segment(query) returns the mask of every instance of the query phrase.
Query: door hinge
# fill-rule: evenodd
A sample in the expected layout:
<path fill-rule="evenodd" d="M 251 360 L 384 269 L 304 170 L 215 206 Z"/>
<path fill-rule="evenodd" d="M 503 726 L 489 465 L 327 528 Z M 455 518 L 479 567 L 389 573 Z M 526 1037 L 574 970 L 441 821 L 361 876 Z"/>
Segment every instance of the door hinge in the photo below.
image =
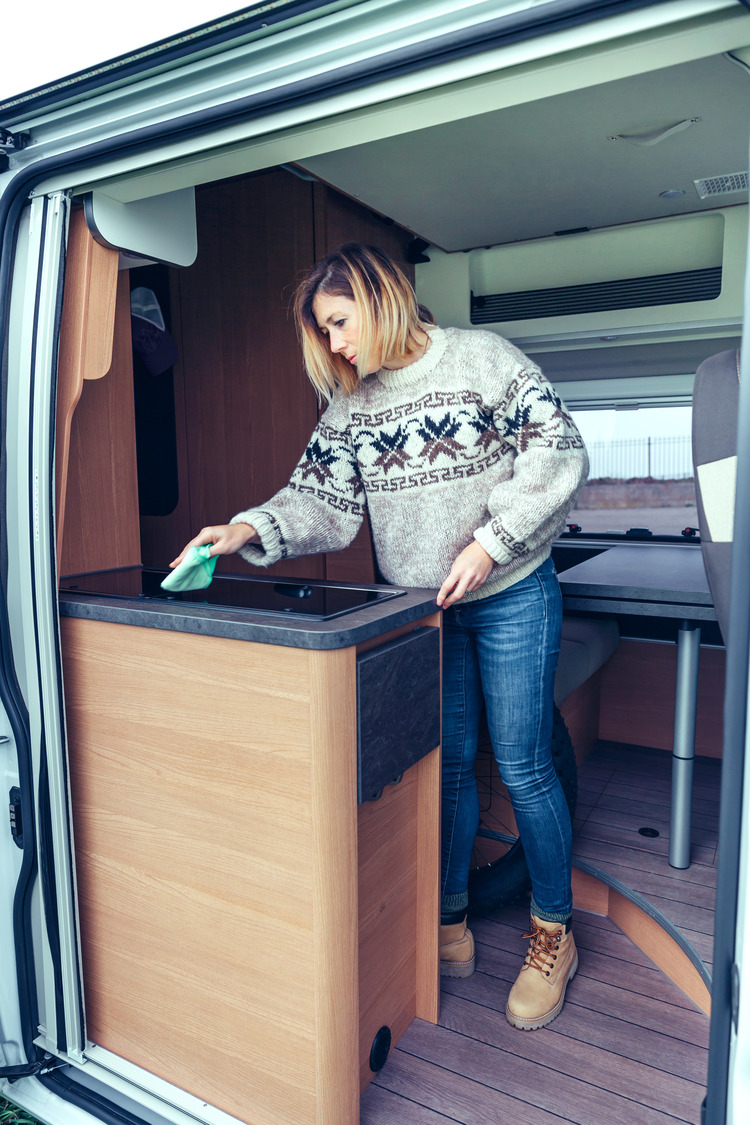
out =
<path fill-rule="evenodd" d="M 19 848 L 23 848 L 23 834 L 21 804 L 21 790 L 17 787 L 12 787 L 9 794 L 9 810 L 11 834 L 14 841 Z"/>
<path fill-rule="evenodd" d="M 31 138 L 29 133 L 14 133 L 0 126 L 0 149 L 6 152 L 17 152 L 25 148 L 30 142 Z"/>
<path fill-rule="evenodd" d="M 736 1034 L 738 1027 L 740 992 L 740 975 L 737 963 L 732 964 L 731 977 L 731 994 L 730 1003 L 731 1017 L 735 1032 Z"/>
<path fill-rule="evenodd" d="M 18 152 L 25 148 L 30 142 L 31 138 L 30 134 L 20 132 L 15 134 L 0 126 L 0 173 L 8 169 L 10 161 L 10 155 Z"/>

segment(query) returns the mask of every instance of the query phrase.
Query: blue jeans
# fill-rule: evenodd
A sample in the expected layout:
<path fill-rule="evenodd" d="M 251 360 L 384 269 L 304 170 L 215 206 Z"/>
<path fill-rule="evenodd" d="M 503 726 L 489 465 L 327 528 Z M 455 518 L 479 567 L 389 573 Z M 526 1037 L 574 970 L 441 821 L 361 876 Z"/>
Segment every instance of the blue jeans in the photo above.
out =
<path fill-rule="evenodd" d="M 470 860 L 479 823 L 478 795 L 474 769 L 482 704 L 486 705 L 489 732 L 498 767 L 511 799 L 530 874 L 533 912 L 547 921 L 566 921 L 572 910 L 571 873 L 572 830 L 567 803 L 552 761 L 553 689 L 560 643 L 562 611 L 560 588 L 551 558 L 529 576 L 500 593 L 476 601 L 456 604 L 444 612 L 443 671 L 442 913 L 449 914 L 466 908 Z"/>

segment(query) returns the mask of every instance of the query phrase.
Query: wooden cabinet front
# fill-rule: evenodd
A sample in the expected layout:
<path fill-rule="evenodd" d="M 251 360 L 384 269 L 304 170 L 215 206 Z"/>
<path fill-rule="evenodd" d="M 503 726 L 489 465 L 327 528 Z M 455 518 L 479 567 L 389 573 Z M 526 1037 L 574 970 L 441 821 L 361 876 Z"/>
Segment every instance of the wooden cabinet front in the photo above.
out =
<path fill-rule="evenodd" d="M 87 1031 L 88 1039 L 253 1125 L 355 1125 L 360 1091 L 370 1080 L 370 1045 L 377 1030 L 387 1024 L 395 1042 L 415 1016 L 438 1018 L 437 938 L 439 858 L 439 749 L 420 760 L 381 800 L 356 808 L 356 650 L 317 652 L 65 617 L 61 622 Z"/>

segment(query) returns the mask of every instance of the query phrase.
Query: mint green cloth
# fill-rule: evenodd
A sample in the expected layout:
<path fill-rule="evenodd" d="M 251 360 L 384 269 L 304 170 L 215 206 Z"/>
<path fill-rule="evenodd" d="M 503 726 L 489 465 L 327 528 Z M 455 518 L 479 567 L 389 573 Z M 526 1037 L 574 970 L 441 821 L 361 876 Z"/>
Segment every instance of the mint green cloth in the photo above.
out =
<path fill-rule="evenodd" d="M 168 591 L 183 591 L 204 589 L 211 583 L 218 556 L 211 557 L 209 553 L 212 544 L 195 547 L 190 547 L 181 563 L 161 582 L 161 587 Z"/>

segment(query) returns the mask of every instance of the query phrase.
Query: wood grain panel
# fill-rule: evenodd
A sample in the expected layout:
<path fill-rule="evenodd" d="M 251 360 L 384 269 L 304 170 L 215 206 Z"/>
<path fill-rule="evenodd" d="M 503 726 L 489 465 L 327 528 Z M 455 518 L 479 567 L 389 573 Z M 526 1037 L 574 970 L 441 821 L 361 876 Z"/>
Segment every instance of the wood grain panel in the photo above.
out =
<path fill-rule="evenodd" d="M 100 379 L 111 367 L 119 252 L 101 246 L 95 242 L 86 225 L 82 208 L 75 208 L 71 215 L 66 256 L 65 282 L 59 344 L 56 414 L 56 491 L 57 555 L 59 565 L 62 555 L 69 464 L 71 421 L 83 389 L 84 380 Z"/>
<path fill-rule="evenodd" d="M 314 898 L 316 891 L 310 847 L 313 834 L 308 652 L 73 619 L 62 620 L 88 1035 L 91 1039 L 252 1124 L 316 1122 L 316 1066 Z"/>
<path fill-rule="evenodd" d="M 582 763 L 599 737 L 599 723 L 601 688 L 601 670 L 598 670 L 564 700 L 559 709 L 568 729 L 575 752 L 576 761 L 578 765 Z"/>
<path fill-rule="evenodd" d="M 319 260 L 346 242 L 357 241 L 376 245 L 390 255 L 405 272 L 410 281 L 414 283 L 414 266 L 406 260 L 405 251 L 413 235 L 395 224 L 387 222 L 359 203 L 322 184 L 314 184 L 315 240 L 315 261 Z M 366 517 L 353 543 L 344 550 L 326 555 L 326 578 L 339 581 L 374 582 L 377 578 L 369 523 Z"/>
<path fill-rule="evenodd" d="M 386 788 L 379 802 L 366 802 L 359 810 L 360 966 L 364 977 L 360 987 L 360 1004 L 366 1004 L 367 976 L 385 955 L 394 962 L 379 976 L 392 996 L 407 995 L 409 1016 L 436 1022 L 439 1016 L 438 939 L 439 910 L 441 753 L 437 748 L 408 771 L 399 786 Z M 383 870 L 398 871 L 399 880 L 407 872 L 409 891 L 416 908 L 406 946 L 393 954 L 394 942 L 387 938 L 377 941 L 384 949 L 373 958 L 366 948 L 369 930 L 382 920 L 382 874 Z M 379 841 L 381 819 L 393 818 L 404 831 L 411 815 L 415 818 L 413 850 L 401 850 L 397 856 L 383 854 L 388 841 Z M 442 627 L 442 613 L 436 613 L 357 646 L 357 654 L 379 646 L 420 627 Z M 371 1014 L 361 1016 L 360 1038 L 362 1086 L 370 1079 L 368 1056 L 374 1034 L 382 1024 Z M 387 1019 L 395 1040 L 407 1024 L 403 1024 L 403 1013 L 397 1012 Z M 389 973 L 402 972 L 404 964 L 408 964 L 411 975 L 405 983 L 389 980 Z M 414 809 L 405 795 L 413 785 L 416 789 Z M 388 919 L 393 917 L 393 903 L 389 901 Z M 378 909 L 373 910 L 373 894 Z M 384 1011 L 382 997 L 379 1010 Z"/>
<path fill-rule="evenodd" d="M 573 867 L 573 895 L 575 908 L 609 917 L 702 1011 L 709 1015 L 711 1004 L 710 994 L 703 980 L 684 951 L 655 919 L 630 899 L 593 876 Z"/>
<path fill-rule="evenodd" d="M 133 390 L 129 287 L 127 271 L 123 271 L 117 280 L 116 315 L 114 325 L 114 344 L 110 341 L 111 367 L 104 378 L 86 379 L 70 425 L 69 453 L 64 525 L 58 524 L 59 564 L 61 574 L 74 574 L 86 571 L 138 565 L 141 561 Z M 93 293 L 97 275 L 92 275 L 91 307 L 88 314 L 88 326 L 94 326 L 98 302 Z M 108 329 L 100 323 L 98 329 L 102 336 Z M 104 354 L 104 344 L 100 342 L 100 356 Z M 106 308 L 99 311 L 103 320 Z"/>
<path fill-rule="evenodd" d="M 390 1026 L 394 1042 L 402 1035 L 416 1012 L 416 915 L 418 771 L 414 768 L 406 772 L 399 785 L 386 787 L 379 801 L 364 803 L 359 810 L 359 836 L 360 1049 L 359 1063 L 361 1089 L 365 1088 L 372 1076 L 368 1062 L 373 1039 L 380 1026 Z"/>
<path fill-rule="evenodd" d="M 359 935 L 359 1051 L 360 1084 L 363 1091 L 373 1076 L 368 1060 L 374 1037 L 382 1026 L 388 1026 L 395 1044 L 416 1016 L 435 1022 L 439 1014 L 438 945 L 440 854 L 440 752 L 438 747 L 405 772 L 399 784 L 385 787 L 381 799 L 360 805 L 358 821 Z M 417 624 L 440 626 L 441 614 L 432 614 Z"/>
<path fill-rule="evenodd" d="M 614 655 L 602 670 L 600 728 L 600 738 L 608 740 L 672 751 L 673 745 L 677 645 L 656 644 L 623 639 Z M 720 758 L 722 742 L 725 653 L 723 649 L 702 648 L 700 652 L 698 705 L 696 723 L 696 754 Z"/>
<path fill-rule="evenodd" d="M 646 953 L 649 957 L 706 1015 L 710 1016 L 711 1010 L 710 992 L 692 963 L 682 950 L 656 920 L 616 891 L 610 889 L 609 916 L 628 937 Z"/>
<path fill-rule="evenodd" d="M 181 497 L 170 516 L 144 519 L 144 563 L 159 566 L 174 555 L 202 526 L 224 522 L 238 511 L 267 500 L 287 482 L 320 415 L 316 397 L 304 373 L 291 311 L 294 286 L 317 259 L 347 240 L 375 242 L 396 258 L 413 281 L 414 269 L 403 256 L 411 235 L 330 188 L 308 183 L 280 169 L 202 187 L 197 194 L 198 256 L 193 268 L 171 272 L 173 326 L 180 354 L 174 373 Z M 269 573 L 373 583 L 376 577 L 369 526 L 366 518 L 353 543 L 343 551 L 276 564 Z M 219 560 L 219 570 L 247 574 L 247 564 L 237 557 Z"/>
<path fill-rule="evenodd" d="M 314 978 L 316 982 L 316 1060 L 317 1094 L 316 1123 L 358 1121 L 357 1057 L 358 1033 L 358 935 L 357 844 L 356 687 L 354 650 L 350 648 L 329 652 L 310 652 L 311 791 L 313 830 L 309 850 L 314 877 Z"/>
<path fill-rule="evenodd" d="M 195 533 L 203 526 L 228 521 L 236 512 L 267 500 L 287 482 L 317 421 L 317 398 L 304 373 L 291 312 L 291 302 L 296 278 L 313 264 L 312 200 L 311 185 L 280 169 L 203 187 L 197 190 L 198 257 L 194 266 L 178 273 L 180 317 L 177 327 L 181 360 L 175 376 L 184 386 L 188 480 L 181 485 L 189 491 L 191 523 Z M 323 577 L 323 559 L 318 557 L 277 564 L 269 572 L 310 577 Z M 247 574 L 247 564 L 237 556 L 219 561 L 220 569 Z"/>
<path fill-rule="evenodd" d="M 61 624 L 88 1038 L 253 1125 L 357 1125 L 359 1091 L 370 1081 L 369 1050 L 376 1030 L 387 1023 L 396 1042 L 417 1014 L 438 1018 L 439 750 L 416 765 L 377 802 L 356 808 L 356 650 L 314 652 L 64 617 Z"/>
<path fill-rule="evenodd" d="M 441 752 L 438 748 L 414 766 L 418 774 L 417 820 L 418 825 L 417 856 L 416 983 L 416 1018 L 435 1023 L 439 1018 L 439 934 L 440 896 Z"/>

